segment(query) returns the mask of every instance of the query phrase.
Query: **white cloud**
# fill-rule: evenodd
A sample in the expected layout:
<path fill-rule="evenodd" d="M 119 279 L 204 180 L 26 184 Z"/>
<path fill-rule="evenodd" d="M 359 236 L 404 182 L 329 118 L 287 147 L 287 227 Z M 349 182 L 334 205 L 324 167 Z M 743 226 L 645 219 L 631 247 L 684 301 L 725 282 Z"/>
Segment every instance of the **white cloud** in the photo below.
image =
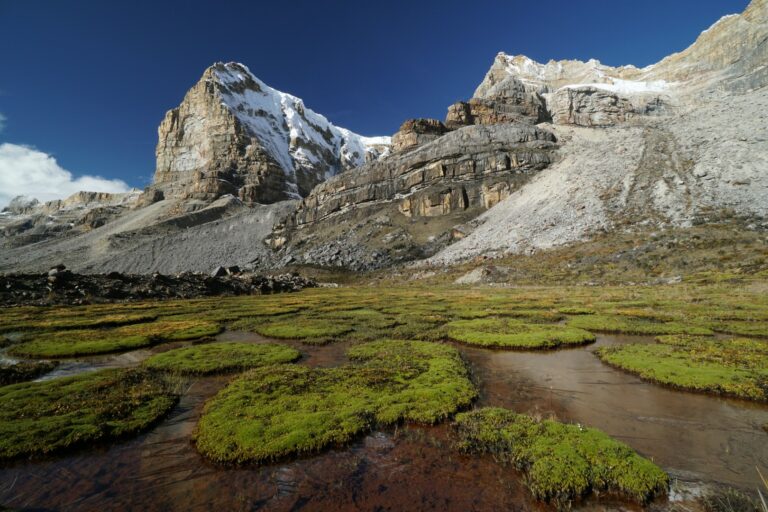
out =
<path fill-rule="evenodd" d="M 54 157 L 30 147 L 3 142 L 0 146 L 0 210 L 16 196 L 23 195 L 35 198 L 42 202 L 66 197 L 78 191 L 111 192 L 115 193 L 128 191 L 130 189 L 126 183 L 120 180 L 111 180 L 95 176 L 83 176 L 75 178 L 72 173 L 60 167 Z"/>

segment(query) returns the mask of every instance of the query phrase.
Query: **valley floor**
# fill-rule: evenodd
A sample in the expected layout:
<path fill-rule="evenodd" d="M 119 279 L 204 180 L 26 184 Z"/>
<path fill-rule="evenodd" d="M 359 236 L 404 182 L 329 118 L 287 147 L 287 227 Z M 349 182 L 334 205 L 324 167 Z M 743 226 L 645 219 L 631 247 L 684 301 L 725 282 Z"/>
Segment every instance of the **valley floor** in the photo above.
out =
<path fill-rule="evenodd" d="M 349 287 L 310 289 L 288 294 L 58 307 L 6 307 L 0 317 L 0 460 L 0 503 L 13 508 L 72 510 L 110 508 L 153 510 L 251 509 L 286 510 L 370 509 L 474 510 L 607 507 L 704 510 L 724 492 L 745 502 L 761 483 L 755 468 L 768 469 L 768 308 L 765 279 L 753 274 L 748 280 L 649 286 L 532 286 L 511 288 L 447 286 Z"/>

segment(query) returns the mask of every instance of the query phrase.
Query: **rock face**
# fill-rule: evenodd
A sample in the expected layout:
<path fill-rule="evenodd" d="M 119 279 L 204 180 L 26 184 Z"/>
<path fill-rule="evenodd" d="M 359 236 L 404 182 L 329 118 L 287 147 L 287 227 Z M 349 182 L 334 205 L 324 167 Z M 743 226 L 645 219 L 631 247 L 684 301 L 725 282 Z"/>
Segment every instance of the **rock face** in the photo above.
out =
<path fill-rule="evenodd" d="M 701 34 L 691 46 L 680 52 L 670 55 L 658 63 L 642 70 L 642 74 L 649 79 L 685 82 L 691 88 L 709 87 L 732 92 L 744 92 L 764 87 L 768 80 L 768 68 L 765 64 L 768 60 L 768 0 L 752 0 L 743 13 L 725 16 Z"/>
<path fill-rule="evenodd" d="M 499 55 L 476 94 L 480 94 L 508 75 L 541 87 L 560 145 L 557 161 L 493 209 L 468 224 L 465 237 L 431 257 L 430 263 L 447 264 L 479 256 L 527 253 L 588 239 L 595 234 L 622 230 L 663 229 L 667 227 L 685 227 L 736 218 L 744 220 L 755 230 L 768 230 L 768 173 L 768 67 L 768 0 L 753 0 L 743 14 L 726 16 L 702 33 L 692 46 L 647 68 L 602 66 L 599 62 L 553 61 L 543 65 L 521 56 Z"/>
<path fill-rule="evenodd" d="M 538 88 L 527 85 L 515 77 L 507 76 L 490 85 L 467 102 L 459 102 L 449 106 L 445 125 L 453 129 L 463 126 L 478 124 L 482 125 L 521 122 L 535 124 L 549 120 L 549 116 L 543 99 Z"/>
<path fill-rule="evenodd" d="M 211 200 L 226 194 L 232 194 L 247 203 L 270 203 L 286 199 L 304 197 L 317 184 L 338 173 L 378 158 L 387 152 L 389 137 L 366 138 L 333 125 L 324 117 L 305 107 L 302 100 L 269 87 L 257 78 L 241 63 L 217 63 L 206 70 L 201 79 L 187 94 L 180 106 L 167 113 L 158 130 L 157 165 L 153 187 L 163 193 L 166 198 Z"/>
<path fill-rule="evenodd" d="M 392 138 L 392 151 L 400 151 L 425 144 L 434 140 L 446 133 L 448 130 L 440 120 L 420 118 L 409 120 L 403 123 L 398 131 Z"/>
<path fill-rule="evenodd" d="M 273 264 L 278 267 L 290 264 L 307 264 L 343 267 L 355 270 L 370 270 L 432 255 L 461 233 L 453 227 L 465 223 L 505 198 L 550 164 L 557 146 L 553 133 L 526 123 L 467 126 L 447 133 L 430 142 L 395 152 L 387 158 L 338 175 L 316 187 L 285 222 L 278 224 L 267 242 L 275 250 Z M 433 122 L 429 126 L 441 126 Z"/>
<path fill-rule="evenodd" d="M 320 221 L 354 207 L 371 206 L 379 203 L 396 201 L 402 213 L 410 217 L 428 217 L 447 214 L 457 209 L 486 208 L 494 204 L 523 177 L 546 167 L 551 162 L 551 153 L 555 146 L 555 137 L 549 132 L 523 123 L 491 126 L 472 126 L 459 129 L 406 153 L 397 153 L 379 162 L 374 162 L 333 178 L 316 187 L 309 196 L 302 201 L 294 217 L 296 226 L 301 227 Z"/>
<path fill-rule="evenodd" d="M 565 124 L 592 127 L 601 127 L 612 126 L 629 122 L 639 116 L 659 115 L 667 109 L 667 104 L 659 95 L 651 94 L 637 94 L 630 98 L 595 86 L 580 86 L 576 87 L 563 87 L 556 92 L 548 96 L 548 108 L 554 124 Z"/>

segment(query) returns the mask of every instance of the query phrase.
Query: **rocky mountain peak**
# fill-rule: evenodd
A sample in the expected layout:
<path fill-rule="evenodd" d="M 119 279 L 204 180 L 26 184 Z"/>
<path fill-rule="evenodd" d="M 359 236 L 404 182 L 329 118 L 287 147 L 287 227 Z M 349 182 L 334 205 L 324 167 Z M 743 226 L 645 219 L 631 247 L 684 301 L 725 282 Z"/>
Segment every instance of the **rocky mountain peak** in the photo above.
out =
<path fill-rule="evenodd" d="M 244 64 L 219 62 L 208 68 L 200 80 L 186 95 L 180 106 L 168 112 L 158 130 L 157 163 L 154 186 L 168 197 L 209 200 L 230 193 L 249 203 L 267 203 L 305 196 L 315 185 L 340 172 L 379 158 L 388 152 L 390 137 L 365 137 L 334 125 L 323 116 L 306 107 L 301 99 L 270 87 L 251 73 Z"/>
<path fill-rule="evenodd" d="M 764 67 L 768 57 L 768 0 L 753 0 L 743 13 L 724 16 L 701 34 L 688 48 L 664 58 L 660 62 L 641 68 L 631 65 L 612 67 L 593 59 L 587 61 L 571 60 L 551 60 L 546 63 L 539 63 L 523 55 L 509 55 L 503 52 L 498 53 L 490 69 L 473 95 L 477 98 L 488 98 L 501 82 L 511 77 L 542 93 L 553 93 L 565 87 L 573 89 L 588 86 L 627 96 L 635 94 L 687 92 L 705 86 L 741 90 L 758 88 L 768 84 L 768 70 Z"/>

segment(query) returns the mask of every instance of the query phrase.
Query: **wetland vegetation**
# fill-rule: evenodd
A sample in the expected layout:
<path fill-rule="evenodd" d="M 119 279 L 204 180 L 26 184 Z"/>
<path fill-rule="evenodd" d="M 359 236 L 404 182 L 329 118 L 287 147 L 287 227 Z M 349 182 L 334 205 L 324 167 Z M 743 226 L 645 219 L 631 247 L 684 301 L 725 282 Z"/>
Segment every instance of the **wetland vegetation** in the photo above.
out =
<path fill-rule="evenodd" d="M 40 382 L 23 383 L 0 387 L 0 460 L 43 455 L 68 448 L 126 436 L 146 429 L 169 411 L 179 397 L 176 383 L 163 377 L 139 370 L 123 369 L 110 369 L 76 376 Z"/>
<path fill-rule="evenodd" d="M 228 343 L 210 343 L 175 349 L 152 356 L 143 365 L 149 369 L 191 375 L 207 375 L 219 373 L 229 373 L 264 366 L 293 362 L 299 359 L 301 355 L 299 351 L 289 346 L 277 344 L 247 344 L 232 342 Z"/>
<path fill-rule="evenodd" d="M 668 481 L 663 471 L 627 446 L 590 427 L 534 417 L 506 409 L 486 408 L 470 410 L 482 389 L 474 380 L 460 350 L 546 351 L 583 346 L 605 363 L 661 385 L 764 402 L 768 394 L 768 300 L 763 283 L 740 286 L 721 283 L 663 286 L 473 288 L 445 287 L 372 288 L 361 286 L 307 290 L 292 294 L 141 302 L 69 307 L 23 307 L 6 309 L 0 318 L 3 352 L 19 361 L 6 362 L 0 369 L 0 458 L 35 457 L 137 434 L 160 420 L 177 402 L 181 374 L 196 380 L 212 374 L 236 374 L 206 403 L 193 436 L 196 448 L 209 460 L 225 464 L 264 464 L 348 446 L 367 432 L 407 423 L 431 425 L 455 420 L 454 442 L 470 456 L 488 455 L 521 471 L 532 496 L 563 505 L 596 491 L 643 502 L 665 491 Z M 68 359 L 127 352 L 150 348 L 139 368 L 102 370 L 42 382 L 10 383 L 40 377 Z M 302 347 L 324 350 L 336 344 L 346 353 L 343 362 L 327 367 L 311 367 L 301 358 Z M 644 342 L 589 346 L 601 334 L 657 336 L 655 344 Z M 213 341 L 224 330 L 253 332 L 262 342 Z"/>
<path fill-rule="evenodd" d="M 719 339 L 682 335 L 657 336 L 655 344 L 631 344 L 601 348 L 597 352 L 602 360 L 610 364 L 638 375 L 647 380 L 688 390 L 733 396 L 750 400 L 768 401 L 768 341 L 741 338 L 731 339 Z"/>
<path fill-rule="evenodd" d="M 328 446 L 341 445 L 377 425 L 389 425 L 402 420 L 432 424 L 469 405 L 476 396 L 476 390 L 457 351 L 451 347 L 440 344 L 391 340 L 367 343 L 355 346 L 347 353 L 353 364 L 336 368 L 313 369 L 296 366 L 267 367 L 251 371 L 234 381 L 207 404 L 200 422 L 196 440 L 198 449 L 207 457 L 217 462 L 261 462 L 315 452 Z"/>
<path fill-rule="evenodd" d="M 22 361 L 22 362 L 7 364 L 0 364 L 0 386 L 32 380 L 52 371 L 58 364 L 51 361 Z"/>
<path fill-rule="evenodd" d="M 549 420 L 541 420 L 501 408 L 483 408 L 457 416 L 456 423 L 460 449 L 473 453 L 488 453 L 501 462 L 512 465 L 524 472 L 527 486 L 537 498 L 566 505 L 572 500 L 594 491 L 606 491 L 619 494 L 642 503 L 666 491 L 669 484 L 668 475 L 656 465 L 636 453 L 626 445 L 615 440 L 596 429 Z"/>

